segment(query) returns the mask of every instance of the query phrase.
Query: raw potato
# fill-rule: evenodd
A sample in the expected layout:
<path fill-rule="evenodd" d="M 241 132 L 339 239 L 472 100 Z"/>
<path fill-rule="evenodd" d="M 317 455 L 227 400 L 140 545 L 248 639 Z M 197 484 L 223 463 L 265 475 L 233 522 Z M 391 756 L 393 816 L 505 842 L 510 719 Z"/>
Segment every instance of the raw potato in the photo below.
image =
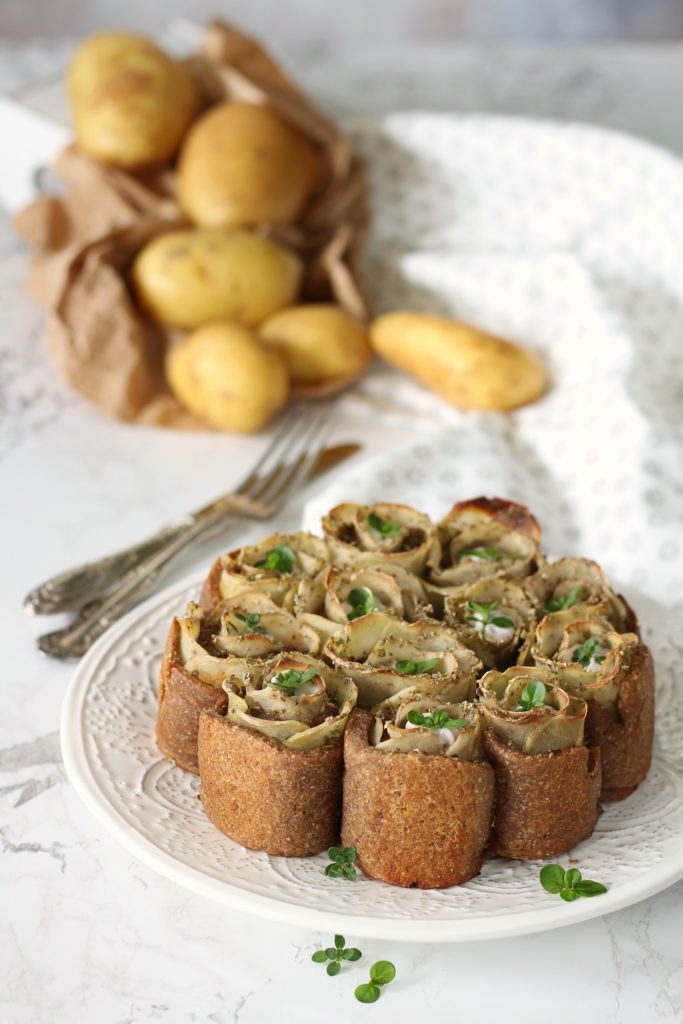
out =
<path fill-rule="evenodd" d="M 230 320 L 245 326 L 255 326 L 272 314 L 296 300 L 303 270 L 299 257 L 273 241 L 245 232 L 216 229 L 185 229 L 166 233 L 154 239 L 141 250 L 133 265 L 132 276 L 139 303 L 160 324 L 190 329 L 218 320 Z"/>
<path fill-rule="evenodd" d="M 196 87 L 187 70 L 145 39 L 126 33 L 107 33 L 87 39 L 77 50 L 69 68 L 68 85 L 77 141 L 82 150 L 97 160 L 128 169 L 141 169 L 165 163 L 174 155 L 198 106 L 199 101 Z"/>
<path fill-rule="evenodd" d="M 336 305 L 314 304 L 288 308 L 269 318 L 260 328 L 260 336 L 270 344 L 277 347 L 285 358 L 293 384 L 303 387 L 346 381 L 358 375 L 367 367 L 372 355 L 368 336 L 357 320 Z"/>
<path fill-rule="evenodd" d="M 536 400 L 546 389 L 548 381 L 545 369 L 536 357 L 516 345 L 454 320 L 415 312 L 399 311 L 380 316 L 372 325 L 370 335 L 374 350 L 389 362 L 411 375 L 461 408 L 507 411 Z"/>
<path fill-rule="evenodd" d="M 216 428 L 245 433 L 259 431 L 285 403 L 289 392 L 289 382 L 285 363 L 277 352 L 260 342 L 254 333 L 235 324 L 213 323 L 195 331 L 170 350 L 166 362 L 167 378 L 174 393 L 181 403 L 195 415 Z"/>
<path fill-rule="evenodd" d="M 196 122 L 189 133 L 181 151 L 178 175 L 178 195 L 181 208 L 189 219 L 201 226 L 238 227 L 265 223 L 281 225 L 291 224 L 298 219 L 316 184 L 320 159 L 314 148 L 303 136 L 283 122 L 272 110 L 265 106 L 224 102 L 213 107 Z"/>

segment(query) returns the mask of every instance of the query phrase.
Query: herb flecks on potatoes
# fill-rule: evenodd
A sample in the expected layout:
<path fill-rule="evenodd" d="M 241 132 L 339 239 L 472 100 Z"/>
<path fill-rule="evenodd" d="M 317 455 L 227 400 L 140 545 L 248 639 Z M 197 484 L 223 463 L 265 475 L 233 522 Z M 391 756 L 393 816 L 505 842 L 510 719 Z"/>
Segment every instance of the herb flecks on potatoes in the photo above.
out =
<path fill-rule="evenodd" d="M 138 255 L 133 265 L 132 276 L 139 303 L 158 322 L 165 325 L 190 329 L 215 321 L 229 320 L 248 327 L 256 326 L 266 318 L 296 300 L 302 274 L 302 264 L 296 255 L 277 243 L 248 232 L 217 229 L 184 229 L 163 234 L 146 245 Z"/>
<path fill-rule="evenodd" d="M 162 165 L 172 158 L 179 146 L 199 103 L 197 89 L 188 71 L 149 41 L 129 33 L 105 33 L 90 38 L 78 47 L 69 69 L 68 86 L 77 142 L 81 149 L 96 160 L 130 170 L 138 170 Z"/>
<path fill-rule="evenodd" d="M 287 225 L 297 221 L 316 186 L 321 161 L 314 147 L 298 132 L 287 124 L 271 109 L 262 105 L 223 102 L 213 107 L 194 124 L 184 143 L 179 161 L 178 192 L 181 208 L 188 218 L 198 225 L 223 227 L 252 226 L 260 224 Z"/>
<path fill-rule="evenodd" d="M 196 330 L 171 349 L 167 357 L 166 370 L 170 386 L 180 402 L 194 414 L 216 428 L 245 433 L 259 431 L 286 402 L 289 391 L 287 368 L 279 353 L 263 344 L 250 330 L 234 324 L 212 323 Z"/>
<path fill-rule="evenodd" d="M 404 371 L 461 408 L 507 411 L 534 401 L 542 395 L 548 382 L 546 370 L 536 357 L 521 347 L 475 328 L 447 318 L 409 311 L 397 311 L 380 316 L 371 326 L 370 337 L 375 351 L 386 360 Z"/>

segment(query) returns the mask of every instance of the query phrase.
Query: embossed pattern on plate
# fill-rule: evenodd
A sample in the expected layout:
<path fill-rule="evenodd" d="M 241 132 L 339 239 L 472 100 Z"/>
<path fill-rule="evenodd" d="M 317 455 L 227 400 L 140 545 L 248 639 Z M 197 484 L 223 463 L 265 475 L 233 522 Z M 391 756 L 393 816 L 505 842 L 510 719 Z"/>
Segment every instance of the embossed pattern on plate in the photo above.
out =
<path fill-rule="evenodd" d="M 98 643 L 78 668 L 67 695 L 62 718 L 62 747 L 69 777 L 86 804 L 125 847 L 159 872 L 194 891 L 242 909 L 284 921 L 353 934 L 421 941 L 469 940 L 523 933 L 570 924 L 632 903 L 683 877 L 683 746 L 681 742 L 683 691 L 675 682 L 682 641 L 680 622 L 658 604 L 636 595 L 633 600 L 642 617 L 646 638 L 653 648 L 657 671 L 657 725 L 653 766 L 647 780 L 627 801 L 606 807 L 591 838 L 572 851 L 586 877 L 598 878 L 610 888 L 606 895 L 568 905 L 545 893 L 538 884 L 538 862 L 516 863 L 490 858 L 480 876 L 465 885 L 442 891 L 401 890 L 360 876 L 353 885 L 324 877 L 325 858 L 273 858 L 244 849 L 218 832 L 204 816 L 198 797 L 198 780 L 162 759 L 154 743 L 155 689 L 161 652 L 171 616 L 198 593 L 199 578 L 174 585 L 132 613 Z"/>

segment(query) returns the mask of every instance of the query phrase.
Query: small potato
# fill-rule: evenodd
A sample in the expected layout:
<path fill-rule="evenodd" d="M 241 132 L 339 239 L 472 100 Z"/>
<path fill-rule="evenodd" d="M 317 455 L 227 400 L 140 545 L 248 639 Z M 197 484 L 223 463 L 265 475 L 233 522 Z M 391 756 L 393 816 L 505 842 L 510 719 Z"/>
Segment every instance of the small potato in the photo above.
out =
<path fill-rule="evenodd" d="M 178 195 L 181 208 L 189 219 L 199 225 L 209 227 L 235 227 L 262 224 L 287 225 L 297 220 L 312 193 L 317 181 L 320 158 L 313 146 L 299 133 L 290 127 L 267 106 L 224 102 L 213 107 L 194 124 L 183 145 L 178 167 Z"/>
<path fill-rule="evenodd" d="M 230 323 L 213 323 L 200 328 L 187 336 L 169 352 L 166 362 L 167 377 L 174 394 L 189 411 L 215 428 L 245 433 L 259 431 L 286 402 L 289 391 L 288 375 L 284 361 L 277 351 L 265 345 L 249 329 Z"/>
<path fill-rule="evenodd" d="M 321 304 L 296 306 L 277 313 L 262 324 L 259 333 L 267 343 L 278 348 L 286 361 L 293 384 L 303 387 L 315 386 L 337 381 L 344 382 L 358 375 L 367 367 L 372 355 L 368 336 L 359 322 L 337 306 Z"/>
<path fill-rule="evenodd" d="M 274 242 L 250 233 L 217 229 L 186 229 L 166 233 L 149 242 L 136 257 L 132 270 L 132 278 L 140 305 L 160 324 L 190 329 L 217 320 L 230 320 L 249 327 L 257 325 L 268 316 L 296 300 L 302 274 L 302 264 L 296 255 Z"/>
<path fill-rule="evenodd" d="M 77 50 L 69 68 L 68 85 L 77 142 L 81 149 L 96 160 L 133 170 L 164 164 L 174 155 L 199 104 L 198 90 L 187 70 L 145 39 L 126 33 L 105 33 L 86 40 Z"/>
<path fill-rule="evenodd" d="M 546 390 L 548 381 L 545 369 L 536 357 L 518 346 L 455 320 L 416 312 L 398 311 L 378 317 L 371 326 L 370 335 L 374 350 L 389 362 L 403 370 L 462 409 L 482 409 L 506 411 L 534 401 Z"/>

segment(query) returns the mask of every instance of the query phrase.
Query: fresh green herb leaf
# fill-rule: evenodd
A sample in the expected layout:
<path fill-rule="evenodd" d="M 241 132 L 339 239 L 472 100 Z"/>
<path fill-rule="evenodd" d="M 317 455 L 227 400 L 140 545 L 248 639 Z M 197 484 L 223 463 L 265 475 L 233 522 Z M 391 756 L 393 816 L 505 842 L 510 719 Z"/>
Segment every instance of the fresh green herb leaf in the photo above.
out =
<path fill-rule="evenodd" d="M 370 983 L 366 983 L 357 986 L 354 993 L 357 1000 L 363 1003 L 374 1003 L 380 998 L 380 990 L 378 986 Z"/>
<path fill-rule="evenodd" d="M 334 940 L 335 946 L 313 952 L 311 959 L 314 963 L 327 963 L 326 971 L 329 976 L 334 976 L 340 973 L 341 967 L 343 961 L 357 961 L 362 955 L 361 951 L 354 947 L 345 948 L 345 938 L 340 935 L 335 935 Z"/>
<path fill-rule="evenodd" d="M 497 616 L 490 620 L 490 624 L 503 628 L 514 628 L 514 622 L 509 618 L 505 616 Z"/>
<path fill-rule="evenodd" d="M 586 669 L 592 660 L 600 664 L 605 660 L 605 655 L 596 655 L 596 651 L 601 647 L 599 636 L 592 636 L 582 644 L 576 648 L 572 656 L 573 662 L 579 663 Z"/>
<path fill-rule="evenodd" d="M 313 667 L 303 672 L 292 669 L 280 672 L 268 681 L 268 685 L 278 689 L 289 696 L 295 696 L 300 688 L 317 675 L 316 669 Z"/>
<path fill-rule="evenodd" d="M 463 549 L 457 555 L 458 559 L 473 558 L 486 561 L 499 561 L 505 559 L 519 560 L 524 559 L 522 555 L 513 554 L 493 545 L 485 546 L 484 545 Z"/>
<path fill-rule="evenodd" d="M 270 550 L 262 560 L 256 562 L 254 566 L 270 570 L 274 570 L 283 573 L 291 573 L 294 568 L 296 558 L 295 553 L 287 544 L 277 546 Z"/>
<path fill-rule="evenodd" d="M 354 862 L 356 858 L 356 849 L 352 846 L 345 847 L 331 847 L 327 850 L 331 863 L 326 866 L 324 870 L 325 875 L 329 877 L 343 877 L 349 880 L 355 880 L 357 876 L 357 872 L 354 866 Z"/>
<path fill-rule="evenodd" d="M 396 662 L 394 667 L 397 672 L 402 675 L 411 675 L 425 673 L 430 673 L 439 665 L 439 658 L 433 658 L 422 661 L 408 660 Z"/>
<path fill-rule="evenodd" d="M 574 887 L 579 896 L 584 897 L 592 897 L 607 892 L 607 888 L 601 883 L 589 880 L 580 880 Z"/>
<path fill-rule="evenodd" d="M 607 888 L 601 883 L 583 879 L 580 871 L 576 868 L 571 868 L 565 871 L 559 864 L 549 864 L 542 868 L 539 876 L 542 887 L 548 892 L 554 895 L 559 895 L 565 902 L 572 902 L 581 897 L 592 897 L 607 892 Z"/>
<path fill-rule="evenodd" d="M 416 710 L 409 711 L 407 715 L 407 719 L 410 724 L 431 729 L 452 728 L 461 728 L 470 724 L 469 720 L 465 719 L 454 719 L 450 717 L 448 712 L 442 709 L 436 709 L 431 712 L 424 713 Z"/>
<path fill-rule="evenodd" d="M 390 961 L 382 960 L 373 964 L 370 968 L 369 972 L 371 981 L 376 985 L 381 986 L 385 985 L 393 981 L 396 975 L 396 968 Z"/>
<path fill-rule="evenodd" d="M 540 872 L 540 881 L 543 888 L 548 892 L 552 894 L 557 894 L 561 891 L 565 884 L 565 870 L 559 864 L 550 864 L 544 866 Z"/>
<path fill-rule="evenodd" d="M 546 690 L 545 686 L 541 681 L 533 680 L 525 686 L 520 695 L 516 710 L 525 712 L 538 708 L 543 708 L 545 705 L 545 700 Z"/>
<path fill-rule="evenodd" d="M 376 610 L 376 604 L 373 592 L 368 587 L 358 587 L 351 590 L 348 595 L 348 601 L 350 608 L 347 618 L 351 620 L 364 615 L 372 613 Z"/>
<path fill-rule="evenodd" d="M 249 632 L 266 635 L 266 631 L 260 624 L 261 618 L 260 614 L 255 612 L 246 614 L 237 611 L 234 616 L 240 621 L 244 622 Z"/>
<path fill-rule="evenodd" d="M 565 610 L 573 606 L 579 599 L 583 590 L 582 584 L 577 584 L 563 597 L 557 596 L 550 599 L 544 606 L 544 610 L 550 613 Z"/>
<path fill-rule="evenodd" d="M 384 537 L 391 537 L 396 536 L 403 532 L 403 527 L 398 523 L 388 520 L 383 519 L 376 514 L 371 512 L 368 516 L 368 524 L 372 529 Z"/>

